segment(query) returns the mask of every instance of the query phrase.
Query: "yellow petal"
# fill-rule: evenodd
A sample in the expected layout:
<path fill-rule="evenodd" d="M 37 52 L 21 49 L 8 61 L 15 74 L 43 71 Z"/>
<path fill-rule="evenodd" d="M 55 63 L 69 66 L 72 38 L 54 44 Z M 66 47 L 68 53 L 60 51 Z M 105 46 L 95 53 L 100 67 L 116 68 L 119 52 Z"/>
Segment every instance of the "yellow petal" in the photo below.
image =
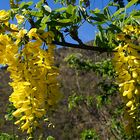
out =
<path fill-rule="evenodd" d="M 127 94 L 127 98 L 130 99 L 131 99 L 133 95 L 132 96 L 132 92 L 128 92 Z"/>
<path fill-rule="evenodd" d="M 34 38 L 38 37 L 37 32 L 36 34 L 37 30 L 36 28 L 32 28 L 28 33 L 29 38 L 32 39 L 32 37 L 36 37 Z"/>
<path fill-rule="evenodd" d="M 29 129 L 28 127 L 27 134 L 33 133 L 32 132 L 33 130 L 31 126 Z"/>
<path fill-rule="evenodd" d="M 25 124 L 21 126 L 21 128 L 23 131 L 28 129 L 30 126 L 30 122 L 28 121 L 27 120 Z"/>
<path fill-rule="evenodd" d="M 16 125 L 20 124 L 21 121 L 19 120 L 14 123 Z"/>
<path fill-rule="evenodd" d="M 137 95 L 139 94 L 139 90 L 137 89 L 136 88 L 134 93 Z"/>
<path fill-rule="evenodd" d="M 124 91 L 123 94 L 123 96 L 125 96 L 130 92 L 132 91 Z"/>
<path fill-rule="evenodd" d="M 24 19 L 24 16 L 17 14 L 15 15 L 17 16 L 15 16 L 17 20 L 18 25 L 19 24 L 23 23 Z"/>
<path fill-rule="evenodd" d="M 22 110 L 18 109 L 11 114 L 16 117 L 20 117 L 21 113 L 21 111 Z"/>
<path fill-rule="evenodd" d="M 133 103 L 134 102 L 130 101 L 126 104 L 127 107 L 131 107 Z"/>
<path fill-rule="evenodd" d="M 132 77 L 135 78 L 139 77 L 138 76 L 137 72 L 135 71 L 132 72 Z"/>

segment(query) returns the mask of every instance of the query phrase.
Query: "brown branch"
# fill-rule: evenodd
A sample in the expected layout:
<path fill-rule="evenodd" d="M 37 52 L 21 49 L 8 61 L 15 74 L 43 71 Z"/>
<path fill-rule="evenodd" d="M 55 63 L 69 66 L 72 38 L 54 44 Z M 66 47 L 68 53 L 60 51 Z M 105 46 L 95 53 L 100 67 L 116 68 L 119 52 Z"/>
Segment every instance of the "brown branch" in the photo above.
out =
<path fill-rule="evenodd" d="M 84 44 L 80 45 L 82 44 L 72 44 L 74 43 L 63 42 L 53 41 L 52 43 L 56 45 L 58 45 L 66 47 L 75 48 L 89 50 L 96 51 L 101 53 L 106 52 L 115 52 L 111 50 L 106 48 L 102 48 L 97 46 L 91 46 Z"/>
<path fill-rule="evenodd" d="M 111 52 L 109 53 L 113 52 L 117 52 L 115 51 L 110 49 L 98 47 L 99 46 L 91 46 L 84 44 L 76 44 L 65 42 L 66 41 L 61 42 L 55 40 L 51 42 L 53 43 L 52 44 L 58 45 L 71 48 L 75 48 L 87 50 L 90 50 L 102 53 L 107 52 Z M 47 44 L 46 40 L 40 35 L 39 36 L 42 40 L 43 41 Z"/>

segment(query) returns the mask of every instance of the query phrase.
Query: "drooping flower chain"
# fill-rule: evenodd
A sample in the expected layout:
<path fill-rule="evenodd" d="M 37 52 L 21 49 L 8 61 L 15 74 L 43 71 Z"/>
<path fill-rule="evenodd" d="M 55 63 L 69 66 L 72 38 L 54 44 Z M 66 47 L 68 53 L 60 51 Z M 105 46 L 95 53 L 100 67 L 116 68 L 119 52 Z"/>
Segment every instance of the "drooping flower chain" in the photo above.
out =
<path fill-rule="evenodd" d="M 13 104 L 17 110 L 13 114 L 18 120 L 14 123 L 20 125 L 20 128 L 30 134 L 38 125 L 38 119 L 43 117 L 48 109 L 52 106 L 57 103 L 60 97 L 59 89 L 59 85 L 56 78 L 58 75 L 58 69 L 54 65 L 54 50 L 55 46 L 51 43 L 54 36 L 52 32 L 45 32 L 41 35 L 37 35 L 37 29 L 35 28 L 31 29 L 28 33 L 25 29 L 18 30 L 16 25 L 7 23 L 4 18 L 3 24 L 8 24 L 9 28 L 14 32 L 8 32 L 6 35 L 5 32 L 0 34 L 0 64 L 8 64 L 8 71 L 11 73 L 10 77 L 13 81 L 9 84 L 13 87 L 13 92 L 9 99 Z M 48 45 L 48 51 L 41 49 L 42 44 L 42 40 L 39 38 L 43 38 Z M 28 41 L 25 40 L 26 43 L 21 44 L 22 40 L 24 40 L 26 35 L 28 37 Z"/>
<path fill-rule="evenodd" d="M 116 72 L 118 76 L 116 79 L 119 85 L 119 89 L 122 94 L 122 96 L 126 105 L 126 111 L 125 115 L 126 121 L 126 128 L 127 132 L 132 133 L 136 130 L 137 131 L 139 131 L 140 129 L 140 52 L 140 45 L 138 42 L 138 40 L 140 36 L 140 28 L 134 26 L 128 25 L 124 27 L 123 32 L 117 35 L 117 39 L 120 43 L 120 45 L 114 50 L 118 51 L 114 53 L 114 57 L 113 59 Z"/>

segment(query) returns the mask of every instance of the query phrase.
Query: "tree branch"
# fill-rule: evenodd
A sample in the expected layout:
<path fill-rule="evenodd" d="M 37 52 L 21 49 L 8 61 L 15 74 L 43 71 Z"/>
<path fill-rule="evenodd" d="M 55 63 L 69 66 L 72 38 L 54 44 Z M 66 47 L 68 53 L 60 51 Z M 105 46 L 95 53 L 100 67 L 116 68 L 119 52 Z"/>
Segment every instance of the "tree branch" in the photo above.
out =
<path fill-rule="evenodd" d="M 91 46 L 84 44 L 80 45 L 82 44 L 75 44 L 66 42 L 62 42 L 54 41 L 52 43 L 56 45 L 60 45 L 61 46 L 75 48 L 88 50 L 97 51 L 101 53 L 106 52 L 114 52 L 111 50 L 106 48 L 102 48 L 97 46 Z"/>
<path fill-rule="evenodd" d="M 82 43 L 81 45 L 80 43 L 78 44 L 69 43 L 64 40 L 62 41 L 64 42 L 60 42 L 55 40 L 51 42 L 53 43 L 53 44 L 67 47 L 76 48 L 81 49 L 90 50 L 102 53 L 105 52 L 115 52 L 111 50 L 112 49 L 97 47 L 99 46 L 90 46 Z M 31 25 L 31 28 L 37 27 L 36 26 L 32 18 L 31 18 L 28 20 Z M 40 36 L 43 41 L 46 42 L 41 36 Z"/>

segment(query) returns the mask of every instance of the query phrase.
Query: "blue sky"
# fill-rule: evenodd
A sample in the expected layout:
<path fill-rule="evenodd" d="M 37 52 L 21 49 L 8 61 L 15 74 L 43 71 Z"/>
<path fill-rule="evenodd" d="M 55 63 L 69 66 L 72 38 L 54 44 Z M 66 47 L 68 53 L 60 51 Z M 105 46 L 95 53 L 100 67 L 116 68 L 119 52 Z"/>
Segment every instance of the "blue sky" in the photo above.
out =
<path fill-rule="evenodd" d="M 79 31 L 79 35 L 81 39 L 85 42 L 89 41 L 93 39 L 94 39 L 95 34 L 96 30 L 96 28 L 91 25 L 87 24 L 86 22 L 80 29 Z M 104 6 L 108 4 L 107 3 L 111 0 L 90 0 L 91 2 L 91 10 L 96 8 L 101 9 L 103 9 Z M 0 9 L 7 9 L 5 10 L 9 9 L 9 0 L 0 0 Z M 57 4 L 58 5 L 53 4 L 53 0 L 48 0 L 49 3 L 51 8 L 53 9 L 58 8 L 61 6 Z M 33 0 L 34 2 L 35 3 L 39 1 L 40 0 Z M 69 42 L 73 41 L 69 38 L 67 38 Z M 30 0 L 25 0 L 23 1 L 27 2 Z M 138 6 L 136 7 L 140 9 L 140 7 Z M 129 10 L 132 10 L 133 6 L 132 8 Z M 125 1 L 126 3 L 126 0 Z"/>

